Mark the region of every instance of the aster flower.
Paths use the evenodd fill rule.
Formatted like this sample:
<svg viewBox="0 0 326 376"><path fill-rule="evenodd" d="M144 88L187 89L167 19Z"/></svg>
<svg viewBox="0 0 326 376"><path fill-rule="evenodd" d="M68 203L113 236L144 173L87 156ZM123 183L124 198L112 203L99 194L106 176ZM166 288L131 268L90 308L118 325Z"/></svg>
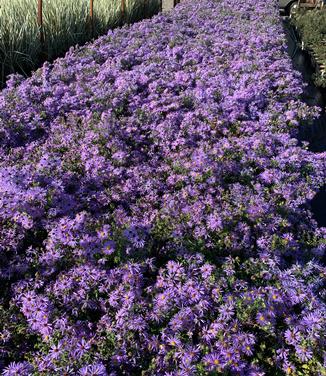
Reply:
<svg viewBox="0 0 326 376"><path fill-rule="evenodd" d="M175 10L135 24L116 29L84 46L71 49L66 56L42 67L28 79L14 78L0 94L0 242L1 262L0 275L5 287L0 306L0 314L5 332L1 353L20 359L33 359L34 370L29 368L27 373L90 375L108 373L99 359L106 359L111 374L181 375L202 372L263 375L266 366L266 351L276 355L270 358L267 372L298 374L307 358L320 374L319 360L323 358L325 306L322 300L324 270L321 257L325 248L325 231L318 227L307 205L325 181L325 153L313 153L297 141L298 125L318 114L301 101L302 80L294 70L284 48L284 35L275 1L256 1L254 9L250 0L189 1L179 3ZM14 373L21 366L13 363ZM263 343L273 346L264 350Z"/></svg>
<svg viewBox="0 0 326 376"><path fill-rule="evenodd" d="M32 367L26 362L21 362L19 363L15 362L11 362L8 367L5 368L2 374L5 376L28 376L30 373L32 369Z"/></svg>
<svg viewBox="0 0 326 376"><path fill-rule="evenodd" d="M214 267L213 266L209 264L204 264L206 265L203 265L200 269L202 273L204 279L205 278L209 278L207 277L211 276L212 272L214 269Z"/></svg>
<svg viewBox="0 0 326 376"><path fill-rule="evenodd" d="M301 335L298 329L294 328L291 330L292 329L287 329L284 334L286 342L291 345L297 345L301 340Z"/></svg>
<svg viewBox="0 0 326 376"><path fill-rule="evenodd" d="M79 358L81 357L90 350L91 346L90 342L82 338L76 345L73 352L75 356Z"/></svg>
<svg viewBox="0 0 326 376"><path fill-rule="evenodd" d="M303 362L307 362L311 359L313 354L311 350L308 348L304 346L295 346L296 354L301 361Z"/></svg>
<svg viewBox="0 0 326 376"><path fill-rule="evenodd" d="M229 303L229 304L222 305L220 308L220 316L222 320L230 320L234 314L234 308L233 304Z"/></svg>
<svg viewBox="0 0 326 376"><path fill-rule="evenodd" d="M216 370L220 372L221 371L222 371L225 365L220 355L216 353L213 353L206 355L203 360L208 370L212 371Z"/></svg>
<svg viewBox="0 0 326 376"><path fill-rule="evenodd" d="M63 345L62 341L61 341L56 344L52 345L50 350L49 355L52 360L54 360L58 359L62 355Z"/></svg>
<svg viewBox="0 0 326 376"><path fill-rule="evenodd" d="M296 369L295 369L294 365L288 362L283 365L283 371L284 371L286 375L295 375L295 373Z"/></svg>
<svg viewBox="0 0 326 376"><path fill-rule="evenodd" d="M180 346L181 342L178 338L174 337L168 337L167 339L166 337L166 342L172 347L176 347Z"/></svg>
<svg viewBox="0 0 326 376"><path fill-rule="evenodd" d="M103 253L106 255L111 255L115 250L115 246L113 241L106 241L103 245Z"/></svg>
<svg viewBox="0 0 326 376"><path fill-rule="evenodd" d="M104 376L108 375L106 369L103 364L99 363L95 364L89 365L83 367L79 370L79 374L82 376Z"/></svg>
<svg viewBox="0 0 326 376"><path fill-rule="evenodd" d="M257 320L258 325L265 326L269 324L271 322L268 320L268 316L266 312L262 312L258 313L256 317L256 322Z"/></svg>

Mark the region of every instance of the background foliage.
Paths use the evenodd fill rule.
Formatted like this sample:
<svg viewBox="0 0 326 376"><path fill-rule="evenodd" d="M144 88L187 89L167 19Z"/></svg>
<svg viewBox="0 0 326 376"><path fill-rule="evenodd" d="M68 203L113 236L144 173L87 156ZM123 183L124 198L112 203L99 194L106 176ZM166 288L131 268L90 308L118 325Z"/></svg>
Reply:
<svg viewBox="0 0 326 376"><path fill-rule="evenodd" d="M296 27L305 46L316 53L321 63L326 67L326 9L322 10L316 10L309 11L301 11L296 14L292 21ZM326 87L326 70L323 75L319 71L315 76L315 81L318 86Z"/></svg>
<svg viewBox="0 0 326 376"><path fill-rule="evenodd" d="M39 66L44 59L51 60L64 54L70 46L84 43L94 37L106 33L108 29L118 26L125 22L133 22L150 16L159 11L160 0L125 0L126 7L123 19L121 12L121 0L94 0L94 27L92 31L89 15L89 0L43 0L43 16L45 40L45 44L41 45L39 29L37 23L37 0L1 0L0 5L0 86L4 83L6 74L17 72L28 74L30 70Z"/></svg>

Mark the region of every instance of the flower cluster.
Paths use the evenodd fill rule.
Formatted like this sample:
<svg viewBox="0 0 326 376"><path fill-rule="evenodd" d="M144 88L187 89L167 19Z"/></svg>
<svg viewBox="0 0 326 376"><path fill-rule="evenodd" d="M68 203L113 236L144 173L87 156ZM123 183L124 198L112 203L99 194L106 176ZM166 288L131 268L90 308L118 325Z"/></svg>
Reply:
<svg viewBox="0 0 326 376"><path fill-rule="evenodd" d="M254 8L251 0L203 0L199 2L185 0L173 11L114 31L81 48L74 49L53 64L47 63L26 80L13 75L0 95L0 277L3 288L0 294L0 347L4 368L3 375L151 375L174 376L222 374L229 375L321 375L326 366L325 341L325 269L322 260L326 246L326 230L318 227L309 208L309 202L325 181L326 153L313 154L296 140L298 125L316 116L318 109L308 107L301 102L302 83L285 51L285 40L275 0L257 1Z"/></svg>

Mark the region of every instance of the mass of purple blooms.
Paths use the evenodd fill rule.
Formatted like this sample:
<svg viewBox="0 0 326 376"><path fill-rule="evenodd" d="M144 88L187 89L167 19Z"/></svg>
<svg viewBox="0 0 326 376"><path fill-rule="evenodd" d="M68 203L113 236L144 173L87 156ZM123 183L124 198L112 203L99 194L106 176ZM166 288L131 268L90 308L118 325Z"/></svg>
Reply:
<svg viewBox="0 0 326 376"><path fill-rule="evenodd" d="M299 125L306 124L319 113L317 109L307 107L300 99L303 82L293 68L285 49L285 39L275 0L227 0L186 0L169 13L112 31L94 42L72 50L53 64L47 63L26 80L15 74L0 95L0 363L3 376L122 375L160 376L221 375L325 375L326 359L325 267L322 260L326 245L326 229L318 227L308 204L326 180L326 153L314 154L296 139Z"/></svg>

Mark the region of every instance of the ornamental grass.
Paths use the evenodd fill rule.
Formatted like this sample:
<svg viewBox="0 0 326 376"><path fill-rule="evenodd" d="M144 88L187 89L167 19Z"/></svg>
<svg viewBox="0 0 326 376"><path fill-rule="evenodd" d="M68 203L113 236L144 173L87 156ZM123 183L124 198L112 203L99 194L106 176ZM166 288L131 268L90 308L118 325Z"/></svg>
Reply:
<svg viewBox="0 0 326 376"><path fill-rule="evenodd" d="M158 12L160 5L160 0L125 0L125 9L123 13L121 8L122 0L94 0L94 17L92 22L90 18L90 0L43 0L43 28L44 42L42 41L37 20L37 0L1 0L0 7L0 86L4 85L7 74L18 72L27 76L31 70L36 70L45 59L51 60L63 55L70 47L77 44L81 45L95 37L107 33L108 29L116 27L124 23L131 23Z"/></svg>

